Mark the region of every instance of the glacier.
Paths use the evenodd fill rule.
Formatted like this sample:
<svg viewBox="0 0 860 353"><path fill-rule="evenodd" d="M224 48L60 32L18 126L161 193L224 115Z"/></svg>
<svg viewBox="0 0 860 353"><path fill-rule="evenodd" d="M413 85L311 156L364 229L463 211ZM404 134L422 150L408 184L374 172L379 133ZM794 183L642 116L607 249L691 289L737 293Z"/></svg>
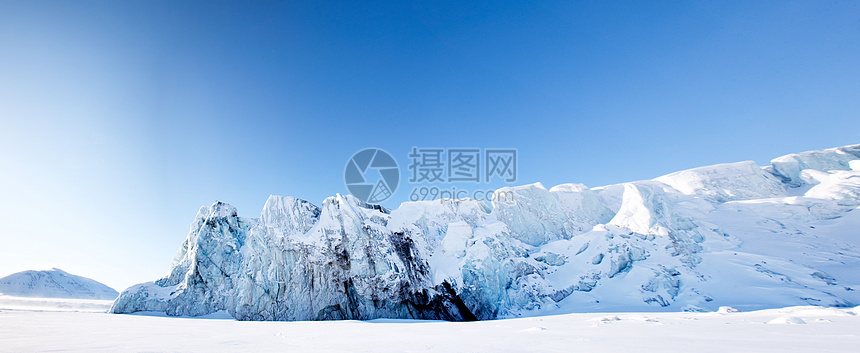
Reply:
<svg viewBox="0 0 860 353"><path fill-rule="evenodd" d="M750 161L715 165L677 172L649 180L590 188L581 184L565 184L546 189L541 183L498 189L508 196L489 203L469 199L408 202L393 210L367 203L347 194L327 198L320 207L293 197L269 196L258 219L239 217L236 208L221 202L200 208L167 276L123 290L110 309L114 314L153 310L175 316L199 316L225 311L237 320L319 320L397 318L465 321L590 311L712 311L724 305L747 310L803 305L846 307L860 304L860 210L860 144L782 156L763 168Z"/></svg>

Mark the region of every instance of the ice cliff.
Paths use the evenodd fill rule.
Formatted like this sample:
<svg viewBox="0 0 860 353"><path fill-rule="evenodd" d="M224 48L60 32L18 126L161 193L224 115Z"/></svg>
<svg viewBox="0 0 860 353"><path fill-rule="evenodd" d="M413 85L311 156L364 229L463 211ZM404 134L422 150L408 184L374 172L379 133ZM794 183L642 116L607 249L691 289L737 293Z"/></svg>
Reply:
<svg viewBox="0 0 860 353"><path fill-rule="evenodd" d="M121 293L110 312L160 311L170 315L197 316L225 310L238 320L306 320L404 318L471 320L582 311L714 310L723 305L749 309L796 305L850 306L860 304L860 210L860 144L778 157L766 168L747 161L685 170L650 180L593 188L578 184L562 184L548 190L539 184L500 189L507 197L490 205L472 200L406 202L393 211L341 194L325 200L321 207L292 197L270 196L258 218L241 218L232 206L218 202L199 211L168 275L155 281L132 286Z"/></svg>

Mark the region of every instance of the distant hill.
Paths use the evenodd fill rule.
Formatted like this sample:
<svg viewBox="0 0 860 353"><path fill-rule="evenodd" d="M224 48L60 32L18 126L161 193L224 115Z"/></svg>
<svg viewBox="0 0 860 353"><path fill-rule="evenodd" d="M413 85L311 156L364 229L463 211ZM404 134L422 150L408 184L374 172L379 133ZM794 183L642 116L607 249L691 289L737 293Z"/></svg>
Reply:
<svg viewBox="0 0 860 353"><path fill-rule="evenodd" d="M112 300L116 298L119 293L111 287L91 279L71 274L56 268L44 271L24 271L0 278L0 294L12 296L27 297L54 298L89 299Z"/></svg>

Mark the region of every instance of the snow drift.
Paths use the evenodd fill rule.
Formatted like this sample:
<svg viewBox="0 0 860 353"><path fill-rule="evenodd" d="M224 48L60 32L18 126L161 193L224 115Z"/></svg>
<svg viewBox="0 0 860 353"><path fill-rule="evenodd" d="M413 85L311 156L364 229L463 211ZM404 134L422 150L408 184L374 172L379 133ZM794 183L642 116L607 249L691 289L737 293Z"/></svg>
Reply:
<svg viewBox="0 0 860 353"><path fill-rule="evenodd" d="M490 205L472 200L406 202L393 211L341 194L324 200L321 208L293 197L270 196L259 218L241 218L234 207L220 202L200 209L167 277L127 288L114 303L110 312L160 311L169 315L198 316L224 310L238 320L310 320L400 318L471 320L583 311L705 311L728 305L745 310L801 305L852 306L860 302L860 254L857 230L860 226L860 145L781 156L765 168L745 161L691 169L650 180L593 188L570 183L547 189L538 184L503 189L510 197Z"/></svg>

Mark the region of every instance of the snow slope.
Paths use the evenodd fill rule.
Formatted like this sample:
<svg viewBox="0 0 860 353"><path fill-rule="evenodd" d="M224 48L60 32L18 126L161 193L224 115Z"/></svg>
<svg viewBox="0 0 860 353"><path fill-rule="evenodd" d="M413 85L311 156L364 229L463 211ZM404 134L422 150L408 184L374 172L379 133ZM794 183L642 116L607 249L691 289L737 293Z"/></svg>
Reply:
<svg viewBox="0 0 860 353"><path fill-rule="evenodd" d="M860 308L793 307L752 312L690 313L588 313L476 322L449 322L381 319L368 321L290 322L244 322L228 320L57 312L0 311L0 351L21 352L43 351L166 352L284 352L403 352L426 351L455 352L660 352L686 351L707 352L853 352L860 346Z"/></svg>
<svg viewBox="0 0 860 353"><path fill-rule="evenodd" d="M259 218L241 218L233 207L221 202L201 208L171 270L164 278L125 289L110 310L115 313L153 311L182 316L200 316L224 310L239 320L304 320L406 318L457 320L477 320L576 312L615 311L712 311L727 305L747 310L803 305L847 307L860 303L860 243L857 228L860 215L860 145L794 154L774 159L770 166L760 167L749 161L691 169L649 180L592 188L579 184L563 184L547 190L541 183L500 189L507 197L490 205L475 200L410 201L393 210L367 204L353 197L340 195L326 199L321 207L290 197L270 196Z"/></svg>
<svg viewBox="0 0 860 353"><path fill-rule="evenodd" d="M24 271L0 278L0 294L8 296L39 298L93 299L102 300L113 300L119 295L117 291L101 283L91 279L71 274L56 268L44 271Z"/></svg>

